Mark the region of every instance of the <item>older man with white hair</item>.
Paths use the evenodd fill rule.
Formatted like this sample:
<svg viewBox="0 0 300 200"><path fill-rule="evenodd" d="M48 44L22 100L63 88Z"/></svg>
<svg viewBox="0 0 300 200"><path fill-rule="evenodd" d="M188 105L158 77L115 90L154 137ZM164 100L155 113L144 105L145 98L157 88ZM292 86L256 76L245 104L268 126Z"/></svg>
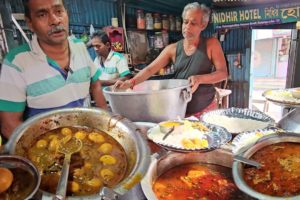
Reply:
<svg viewBox="0 0 300 200"><path fill-rule="evenodd" d="M193 95L192 100L188 103L186 115L188 116L193 115L198 117L205 111L217 108L217 105L215 101L215 90L213 84L221 81L227 79L227 68L225 58L219 41L215 38L207 38L201 37L201 32L207 27L211 12L209 8L202 4L196 2L185 5L182 15L183 21L182 28L182 32L184 39L179 41L176 43L168 45L155 60L133 78L126 81L118 81L114 87L125 88L133 87L136 84L144 81L157 72L162 68L171 62L174 64L175 72L173 79L188 79L191 83Z"/></svg>

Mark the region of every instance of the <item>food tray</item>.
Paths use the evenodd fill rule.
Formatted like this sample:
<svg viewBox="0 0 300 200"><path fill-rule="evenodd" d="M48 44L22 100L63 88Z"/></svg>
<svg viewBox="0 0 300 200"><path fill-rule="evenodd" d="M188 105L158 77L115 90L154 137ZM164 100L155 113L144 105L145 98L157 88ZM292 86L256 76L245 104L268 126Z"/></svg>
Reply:
<svg viewBox="0 0 300 200"><path fill-rule="evenodd" d="M271 89L273 90L268 90L263 93L262 95L269 101L276 104L281 106L294 107L300 107L300 99L296 98L293 97L291 91L293 89Z"/></svg>
<svg viewBox="0 0 300 200"><path fill-rule="evenodd" d="M264 129L270 127L275 126L275 120L271 118L271 117L260 111L257 111L249 109L238 108L232 107L233 108L225 109L221 109L212 111L205 113L201 116L200 120L206 123L213 124L211 125L221 126L227 129L227 131L231 133L232 134L239 134L243 132L252 131L254 131L258 129ZM249 119L249 123L252 122L254 127L244 127L239 123L234 123L234 119ZM224 119L229 118L228 119L228 120L232 120L232 122L225 125L224 125ZM219 119L222 115L223 119ZM244 123L247 121L243 121ZM225 118L223 116L227 117Z"/></svg>
<svg viewBox="0 0 300 200"><path fill-rule="evenodd" d="M182 152L201 152L210 151L218 148L222 145L230 141L232 137L232 135L225 129L221 127L215 126L201 122L202 124L208 128L208 131L204 131L203 134L203 139L206 139L208 142L208 147L200 148L193 148L189 149L182 147L177 146L170 142L169 138L174 136L175 137L173 133L172 133L163 141L158 141L159 139L152 138L154 134L158 134L160 138L161 139L164 135L164 133L161 133L159 125L156 126L148 130L147 135L149 140L153 141L155 143L163 148L171 151Z"/></svg>

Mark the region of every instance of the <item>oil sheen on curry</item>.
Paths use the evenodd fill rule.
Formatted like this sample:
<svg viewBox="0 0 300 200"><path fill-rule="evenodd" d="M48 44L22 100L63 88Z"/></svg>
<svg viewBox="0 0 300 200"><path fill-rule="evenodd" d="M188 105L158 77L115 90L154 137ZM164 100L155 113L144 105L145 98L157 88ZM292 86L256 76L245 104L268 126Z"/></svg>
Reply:
<svg viewBox="0 0 300 200"><path fill-rule="evenodd" d="M60 177L63 163L64 155L58 152L58 146L59 142L66 142L73 137L75 137L81 140L83 145L80 151L72 155L68 180L68 196L74 196L91 195L97 193L103 186L112 187L119 183L123 178L126 172L127 162L125 151L117 141L107 134L98 130L92 129L85 127L62 127L48 132L40 136L31 146L26 155L37 167L42 177L40 189L54 194Z"/></svg>
<svg viewBox="0 0 300 200"><path fill-rule="evenodd" d="M178 166L171 169L166 172L157 178L153 185L153 191L155 192L157 199L162 200L173 200L177 199L196 200L220 200L241 199L245 200L250 198L248 196L244 196L237 188L233 182L231 177L231 169L226 167L216 165L208 164L187 164Z"/></svg>
<svg viewBox="0 0 300 200"><path fill-rule="evenodd" d="M273 144L263 148L256 152L256 153L250 158L259 162L263 165L260 169L253 168L253 167L244 169L244 179L249 186L255 190L261 193L273 196L286 197L300 195L300 144L296 143L283 142L281 143Z"/></svg>

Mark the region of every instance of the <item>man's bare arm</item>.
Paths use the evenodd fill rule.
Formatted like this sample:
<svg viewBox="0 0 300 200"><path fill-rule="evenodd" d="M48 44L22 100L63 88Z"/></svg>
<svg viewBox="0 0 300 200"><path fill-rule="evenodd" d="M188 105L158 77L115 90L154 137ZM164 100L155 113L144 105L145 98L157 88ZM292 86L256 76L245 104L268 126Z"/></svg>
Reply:
<svg viewBox="0 0 300 200"><path fill-rule="evenodd" d="M155 60L142 70L136 75L134 76L135 84L141 83L142 82L146 80L168 64L172 61L174 62L175 61L176 47L177 44L175 43L176 44L171 44L166 47ZM125 81L117 81L115 85L113 86L116 88L126 89L133 85L129 82L131 81L129 80Z"/></svg>
<svg viewBox="0 0 300 200"><path fill-rule="evenodd" d="M133 75L129 75L127 76L121 77L109 80L100 80L102 86L110 86L115 84L118 80L123 81L127 81L125 80L131 79L129 78Z"/></svg>
<svg viewBox="0 0 300 200"><path fill-rule="evenodd" d="M107 109L107 106L106 101L103 94L101 85L100 80L96 80L98 81L92 83L91 86L91 91L94 101L95 99L96 105L96 106L104 109Z"/></svg>
<svg viewBox="0 0 300 200"><path fill-rule="evenodd" d="M156 73L162 68L166 66L171 61L175 54L176 50L176 44L170 44L172 45L168 45L160 54L156 59L145 68L137 74L134 78L136 82L136 84L140 83L146 80L150 77Z"/></svg>
<svg viewBox="0 0 300 200"><path fill-rule="evenodd" d="M201 76L200 81L201 84L213 84L221 81L227 78L228 75L226 62L225 58L224 53L221 46L219 42L216 38L210 38L207 43L207 46L209 51L208 56L209 56L211 60L213 65L215 66L215 72L209 74L203 75L199 75Z"/></svg>
<svg viewBox="0 0 300 200"><path fill-rule="evenodd" d="M4 112L2 111L0 112L1 132L4 136L4 137L9 138L16 127L22 123L23 122L22 118L23 114L23 112Z"/></svg>
<svg viewBox="0 0 300 200"><path fill-rule="evenodd" d="M210 38L207 42L208 53L207 51L208 56L215 67L216 71L212 73L200 75L197 75L189 77L192 87L192 92L193 92L197 89L200 84L214 84L224 80L228 77L227 67L226 62L222 48L220 44L216 38Z"/></svg>

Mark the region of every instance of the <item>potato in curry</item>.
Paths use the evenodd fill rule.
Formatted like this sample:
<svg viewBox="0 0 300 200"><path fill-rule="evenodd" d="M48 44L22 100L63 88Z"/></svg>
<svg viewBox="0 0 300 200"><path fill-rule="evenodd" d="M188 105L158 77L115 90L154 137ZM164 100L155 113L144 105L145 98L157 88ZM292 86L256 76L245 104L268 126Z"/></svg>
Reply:
<svg viewBox="0 0 300 200"><path fill-rule="evenodd" d="M119 183L123 178L126 172L127 164L127 160L125 152L121 145L117 141L107 134L101 131L85 127L62 127L48 132L42 135L33 143L28 151L26 156L35 164L42 175L42 179L40 188L45 191L52 193L55 193L56 189L61 173L64 156L63 154L59 153L57 149L60 142L66 142L73 137L75 137L81 140L83 145L80 151L72 155L69 177L68 178L68 196L92 195L100 191L103 186L112 187Z"/></svg>

